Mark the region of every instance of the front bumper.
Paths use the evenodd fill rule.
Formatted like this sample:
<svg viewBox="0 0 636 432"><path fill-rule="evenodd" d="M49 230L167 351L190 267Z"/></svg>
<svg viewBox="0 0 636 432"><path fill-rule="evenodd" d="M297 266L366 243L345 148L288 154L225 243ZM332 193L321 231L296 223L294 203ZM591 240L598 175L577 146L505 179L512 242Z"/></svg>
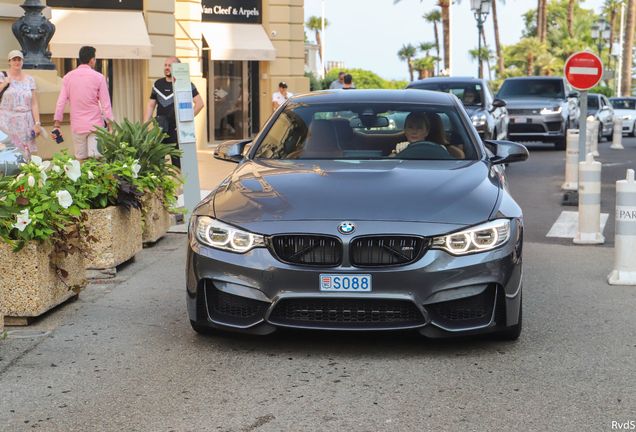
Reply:
<svg viewBox="0 0 636 432"><path fill-rule="evenodd" d="M511 241L496 250L457 258L441 250L429 250L417 261L406 266L383 268L353 268L345 259L340 267L320 268L285 264L274 258L268 249L260 248L243 255L216 250L203 245L191 238L187 252L187 302L190 319L201 326L258 334L271 333L279 327L311 329L356 330L418 329L422 334L432 337L485 333L518 323L522 279L521 224L512 224ZM319 288L320 274L371 274L373 291L369 293L320 292Z"/></svg>
<svg viewBox="0 0 636 432"><path fill-rule="evenodd" d="M518 140L522 140L555 141L562 138L566 135L565 124L562 115L510 115L509 136ZM520 124L519 119L526 120Z"/></svg>
<svg viewBox="0 0 636 432"><path fill-rule="evenodd" d="M635 120L631 119L629 120L622 120L622 124L623 128L622 129L623 133L633 133Z"/></svg>

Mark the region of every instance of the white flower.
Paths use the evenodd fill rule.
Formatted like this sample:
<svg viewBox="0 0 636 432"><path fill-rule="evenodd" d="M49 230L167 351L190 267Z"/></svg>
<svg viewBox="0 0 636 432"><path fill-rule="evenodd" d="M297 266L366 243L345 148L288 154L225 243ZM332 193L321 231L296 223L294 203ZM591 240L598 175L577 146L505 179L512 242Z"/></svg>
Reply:
<svg viewBox="0 0 636 432"><path fill-rule="evenodd" d="M64 165L64 167L66 174L69 178L75 182L77 181L77 180L81 175L81 165L79 161L75 160L70 160L70 164Z"/></svg>
<svg viewBox="0 0 636 432"><path fill-rule="evenodd" d="M45 179L40 179L38 183L38 184L40 188L44 186L45 184Z"/></svg>
<svg viewBox="0 0 636 432"><path fill-rule="evenodd" d="M35 165L39 167L40 171L42 172L49 168L50 164L50 161L45 161L43 162L41 157L37 156L32 156L32 161ZM58 169L59 171L59 166Z"/></svg>
<svg viewBox="0 0 636 432"><path fill-rule="evenodd" d="M57 165L54 165L52 169L57 173L61 172L61 168Z"/></svg>
<svg viewBox="0 0 636 432"><path fill-rule="evenodd" d="M17 182L24 176L23 172L22 174L20 174L16 177L15 181Z"/></svg>
<svg viewBox="0 0 636 432"><path fill-rule="evenodd" d="M154 180L158 179L159 178L155 175L154 175L150 177Z"/></svg>
<svg viewBox="0 0 636 432"><path fill-rule="evenodd" d="M125 143L121 143L121 148L125 148L126 146L126 144Z"/></svg>
<svg viewBox="0 0 636 432"><path fill-rule="evenodd" d="M19 229L17 230L23 231L32 221L29 217L29 211L30 210L26 209L21 211L21 214L17 216L17 223L12 225L13 227Z"/></svg>
<svg viewBox="0 0 636 432"><path fill-rule="evenodd" d="M28 178L28 184L30 188L34 187L35 183L35 179L31 174Z"/></svg>
<svg viewBox="0 0 636 432"><path fill-rule="evenodd" d="M41 181L42 185L45 184L46 184L46 179L47 181L48 177L44 171L41 172L41 178L42 176Z"/></svg>
<svg viewBox="0 0 636 432"><path fill-rule="evenodd" d="M93 174L89 169L88 174L88 178L92 180L93 178L94 180L94 176Z"/></svg>
<svg viewBox="0 0 636 432"><path fill-rule="evenodd" d="M127 163L126 165L125 163L122 168L124 168L128 167Z"/></svg>
<svg viewBox="0 0 636 432"><path fill-rule="evenodd" d="M133 175L132 173L133 178L137 178L138 176L138 174L141 168L141 166L140 164L136 164L132 166Z"/></svg>
<svg viewBox="0 0 636 432"><path fill-rule="evenodd" d="M62 190L62 191L55 192L57 197L60 205L65 208L69 208L73 201L71 194L67 191L66 190Z"/></svg>

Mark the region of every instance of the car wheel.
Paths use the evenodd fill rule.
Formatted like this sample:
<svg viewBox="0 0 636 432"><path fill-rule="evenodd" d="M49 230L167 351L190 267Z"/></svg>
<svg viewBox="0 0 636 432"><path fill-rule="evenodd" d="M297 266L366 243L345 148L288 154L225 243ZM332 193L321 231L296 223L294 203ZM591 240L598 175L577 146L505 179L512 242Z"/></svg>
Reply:
<svg viewBox="0 0 636 432"><path fill-rule="evenodd" d="M603 136L603 127L602 122L599 122L598 135L598 143L601 143Z"/></svg>
<svg viewBox="0 0 636 432"><path fill-rule="evenodd" d="M520 298L519 315L518 323L512 326L506 327L501 331L497 335L499 339L504 340L508 340L510 341L518 339L521 333L522 329L522 314L523 310L522 297Z"/></svg>
<svg viewBox="0 0 636 432"><path fill-rule="evenodd" d="M633 126L632 132L627 135L631 137L636 137L636 121Z"/></svg>
<svg viewBox="0 0 636 432"><path fill-rule="evenodd" d="M198 333L204 335L210 335L216 333L215 329L209 328L210 327L203 326L196 322L197 321L190 320L190 323L193 330Z"/></svg>

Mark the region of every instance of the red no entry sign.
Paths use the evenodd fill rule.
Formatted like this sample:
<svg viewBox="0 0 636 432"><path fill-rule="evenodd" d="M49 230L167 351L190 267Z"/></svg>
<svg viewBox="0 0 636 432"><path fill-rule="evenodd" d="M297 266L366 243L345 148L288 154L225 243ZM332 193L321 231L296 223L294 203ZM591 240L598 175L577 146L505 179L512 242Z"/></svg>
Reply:
<svg viewBox="0 0 636 432"><path fill-rule="evenodd" d="M603 65L599 57L589 52L579 52L571 56L566 62L564 70L566 80L575 88L581 90L587 90L597 85L601 80L603 73Z"/></svg>

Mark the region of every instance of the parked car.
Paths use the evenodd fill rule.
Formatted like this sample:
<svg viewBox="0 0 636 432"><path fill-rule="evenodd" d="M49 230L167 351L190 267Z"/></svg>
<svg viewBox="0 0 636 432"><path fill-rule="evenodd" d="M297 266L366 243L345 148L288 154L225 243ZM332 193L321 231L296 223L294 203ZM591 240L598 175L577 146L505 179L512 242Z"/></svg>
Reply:
<svg viewBox="0 0 636 432"><path fill-rule="evenodd" d="M460 99L479 135L484 140L508 140L508 133L509 117L503 100L495 98L493 91L487 81L470 77L435 77L412 82L405 88L436 91L454 94Z"/></svg>
<svg viewBox="0 0 636 432"><path fill-rule="evenodd" d="M358 90L350 92L324 91L292 97L271 117L245 154L246 141L238 142L221 157L239 162L234 172L194 209L189 226L186 269L188 314L194 331L205 333L219 329L265 335L281 328L340 330L373 330L416 329L425 336L436 337L493 333L504 339L517 339L522 329L522 259L523 213L509 194L502 165L527 159L526 147L506 141L481 141L460 101L453 94L406 90ZM406 128L390 121L406 115Z"/></svg>
<svg viewBox="0 0 636 432"><path fill-rule="evenodd" d="M555 148L561 150L566 149L567 137L567 129L578 128L579 116L578 92L574 91L563 77L517 77L506 79L497 93L497 97L506 101L508 113L510 117L509 134L511 140L518 141L533 141L554 142Z"/></svg>
<svg viewBox="0 0 636 432"><path fill-rule="evenodd" d="M21 149L15 146L12 142L11 136L1 130L0 131L0 178L4 176L11 176L18 175L21 171L21 166L27 163L28 155Z"/></svg>
<svg viewBox="0 0 636 432"><path fill-rule="evenodd" d="M632 97L615 97L611 98L608 98L614 110L614 114L619 117L622 121L623 126L622 131L630 136L636 136L636 98Z"/></svg>
<svg viewBox="0 0 636 432"><path fill-rule="evenodd" d="M598 134L598 140L601 141L602 137L607 137L608 141L613 141L614 114L614 110L611 103L606 96L599 94L588 94L587 122L593 122L595 121L599 123Z"/></svg>

